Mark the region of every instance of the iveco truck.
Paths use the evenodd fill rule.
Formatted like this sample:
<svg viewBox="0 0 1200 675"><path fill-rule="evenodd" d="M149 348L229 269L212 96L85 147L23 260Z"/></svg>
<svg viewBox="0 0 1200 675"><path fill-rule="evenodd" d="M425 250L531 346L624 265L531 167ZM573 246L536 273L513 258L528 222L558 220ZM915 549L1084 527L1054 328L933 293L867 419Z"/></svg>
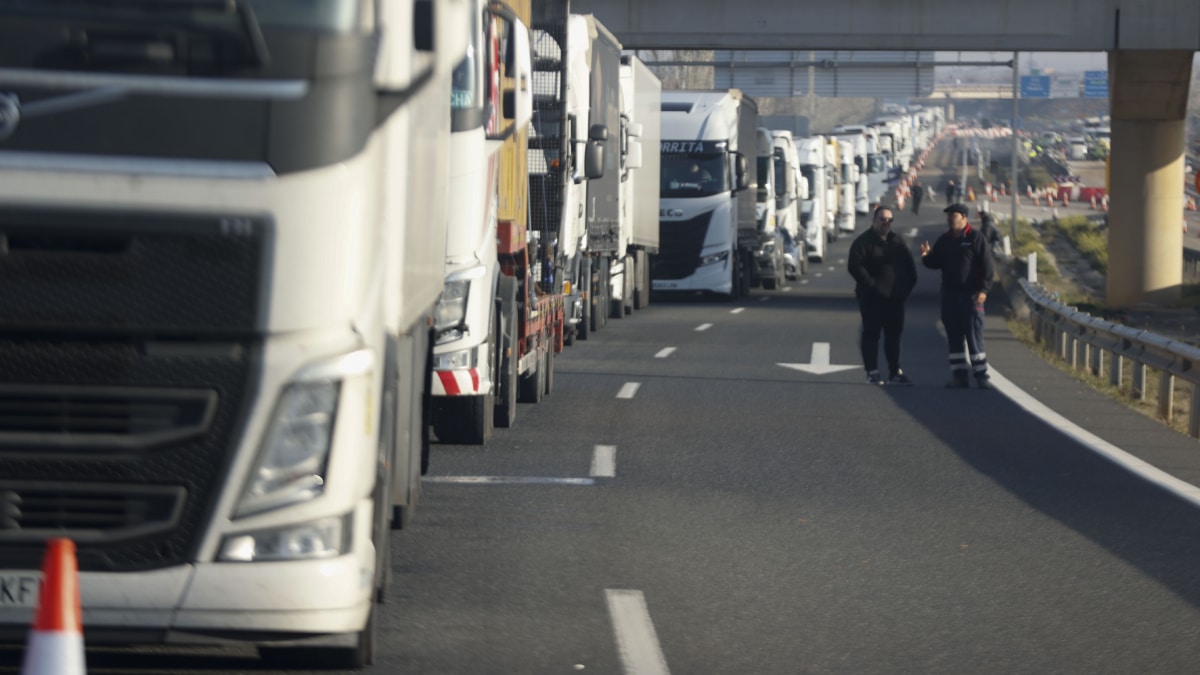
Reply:
<svg viewBox="0 0 1200 675"><path fill-rule="evenodd" d="M46 538L67 536L77 544L83 619L89 644L247 644L305 666L359 667L373 658L378 602L389 586L390 534L416 504L428 438L425 420L431 323L443 285L450 71L471 40L475 56L491 60L490 38L511 45L516 35L492 36L466 1L236 0L171 2L7 0L0 4L0 415L0 574L6 588L36 583ZM38 595L32 592L0 604L0 640L23 641Z"/></svg>
<svg viewBox="0 0 1200 675"><path fill-rule="evenodd" d="M827 247L832 238L831 232L836 231L835 218L836 202L830 202L830 189L831 179L825 158L826 144L824 136L815 136L799 139L797 146L801 173L808 183L809 194L807 199L802 199L800 205L801 223L806 232L807 254L810 260L821 263L826 256Z"/></svg>
<svg viewBox="0 0 1200 675"><path fill-rule="evenodd" d="M666 292L706 291L734 299L748 293L754 261L753 256L759 245L758 223L755 217L755 195L744 191L758 182L755 162L746 160L756 154L757 105L738 89L710 92L688 91L666 91L662 92L660 214L660 252L651 262L652 290Z"/></svg>

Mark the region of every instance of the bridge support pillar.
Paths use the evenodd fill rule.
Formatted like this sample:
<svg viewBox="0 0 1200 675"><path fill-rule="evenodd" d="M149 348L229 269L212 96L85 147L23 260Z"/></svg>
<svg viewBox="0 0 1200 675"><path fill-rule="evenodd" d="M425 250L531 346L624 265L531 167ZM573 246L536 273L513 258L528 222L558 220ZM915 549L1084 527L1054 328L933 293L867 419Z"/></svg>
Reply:
<svg viewBox="0 0 1200 675"><path fill-rule="evenodd" d="M1182 222L1184 167L1185 119L1193 52L1181 50L1143 51L1115 51L1108 54L1111 109L1110 194L1107 289L1107 303L1112 306L1128 306L1145 303L1164 305L1180 300L1182 279Z"/></svg>

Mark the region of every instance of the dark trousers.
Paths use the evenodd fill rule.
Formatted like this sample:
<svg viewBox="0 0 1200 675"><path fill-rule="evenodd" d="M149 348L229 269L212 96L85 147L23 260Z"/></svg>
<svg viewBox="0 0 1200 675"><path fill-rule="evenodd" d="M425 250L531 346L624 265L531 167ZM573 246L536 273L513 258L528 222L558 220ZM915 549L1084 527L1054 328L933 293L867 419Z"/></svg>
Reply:
<svg viewBox="0 0 1200 675"><path fill-rule="evenodd" d="M900 346L905 314L905 306L903 301L871 297L859 299L859 306L862 319L862 328L860 345L864 367L868 372L878 370L878 356L880 333L884 335L884 351L890 374L894 375L900 372L901 368L900 358L901 352Z"/></svg>
<svg viewBox="0 0 1200 675"><path fill-rule="evenodd" d="M969 373L973 373L977 378L986 378L988 369L984 344L983 328L984 324L984 307L975 304L976 292L943 290L941 297L941 318L946 332L951 373L957 379L966 380Z"/></svg>
<svg viewBox="0 0 1200 675"><path fill-rule="evenodd" d="M922 195L924 188L919 188L914 191L912 198L913 214L919 214L919 209L922 199Z"/></svg>

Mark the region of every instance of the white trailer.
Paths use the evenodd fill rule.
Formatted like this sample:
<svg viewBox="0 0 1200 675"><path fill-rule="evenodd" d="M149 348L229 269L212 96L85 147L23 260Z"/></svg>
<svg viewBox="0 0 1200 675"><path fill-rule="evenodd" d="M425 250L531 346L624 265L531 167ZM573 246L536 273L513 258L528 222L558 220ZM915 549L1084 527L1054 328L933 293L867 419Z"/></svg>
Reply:
<svg viewBox="0 0 1200 675"><path fill-rule="evenodd" d="M621 245L617 262L612 268L611 285L614 307L613 316L626 315L649 304L650 278L649 257L659 251L659 200L662 85L660 81L642 61L633 55L623 55L620 69L621 105Z"/></svg>
<svg viewBox="0 0 1200 675"><path fill-rule="evenodd" d="M21 409L56 410L50 428L23 413L0 430L0 487L6 503L24 504L0 532L0 578L36 580L46 536L69 537L77 544L83 617L89 644L247 644L309 666L359 667L373 659L378 599L388 590L390 530L408 517L417 501L428 439L422 406L429 377L430 324L442 285L451 69L465 51L473 3L343 0L282 2L246 3L0 3L0 89L11 92L7 132L0 141L0 218L8 244L2 277L0 390ZM24 635L37 597L0 605L0 633ZM38 118L20 119L21 100L54 104ZM31 65L49 51L62 56L52 69ZM31 507L39 502L56 505L39 516Z"/></svg>

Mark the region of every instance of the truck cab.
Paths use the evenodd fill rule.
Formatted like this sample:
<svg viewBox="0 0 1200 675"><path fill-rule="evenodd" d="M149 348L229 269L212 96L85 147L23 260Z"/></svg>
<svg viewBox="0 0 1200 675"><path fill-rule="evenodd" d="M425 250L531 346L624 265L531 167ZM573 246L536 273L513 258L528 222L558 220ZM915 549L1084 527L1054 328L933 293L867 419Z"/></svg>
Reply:
<svg viewBox="0 0 1200 675"><path fill-rule="evenodd" d="M805 228L808 258L812 261L822 262L826 256L827 245L830 240L828 223L831 219L829 196L829 179L825 158L826 143L824 136L814 136L801 139L797 146L801 173L809 186L809 197L800 201L801 226Z"/></svg>
<svg viewBox="0 0 1200 675"><path fill-rule="evenodd" d="M782 236L778 228L776 209L777 192L774 150L774 140L769 129L760 126L757 131L756 171L758 179L756 190L755 216L758 226L758 245L755 252L754 282L769 290L782 286L785 277Z"/></svg>
<svg viewBox="0 0 1200 675"><path fill-rule="evenodd" d="M653 290L661 292L706 291L734 299L748 292L752 259L747 253L758 241L758 225L754 217L754 197L743 192L757 182L756 169L740 148L756 152L757 108L739 89L720 92L668 91L662 92L660 208L660 252L651 262Z"/></svg>
<svg viewBox="0 0 1200 675"><path fill-rule="evenodd" d="M790 266L785 260L785 274L793 279L807 272L807 243L803 228L800 223L800 203L809 197L808 182L801 174L798 150L792 132L785 130L773 130L772 135L772 165L775 187L775 204L776 226L785 240L785 246L790 243L795 250Z"/></svg>

